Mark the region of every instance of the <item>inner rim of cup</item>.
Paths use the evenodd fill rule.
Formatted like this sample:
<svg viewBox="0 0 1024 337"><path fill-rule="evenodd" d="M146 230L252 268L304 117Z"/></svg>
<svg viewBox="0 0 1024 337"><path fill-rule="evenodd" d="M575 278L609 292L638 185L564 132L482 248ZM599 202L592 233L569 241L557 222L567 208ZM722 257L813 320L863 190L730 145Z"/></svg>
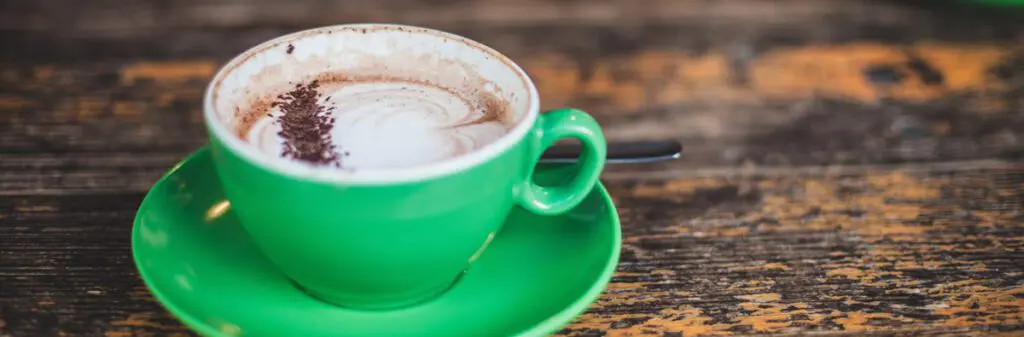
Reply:
<svg viewBox="0 0 1024 337"><path fill-rule="evenodd" d="M250 162L276 172L307 180L353 184L381 184L417 181L445 175L476 166L501 154L520 141L536 121L539 105L536 88L522 69L506 57L485 45L457 35L416 26L375 24L349 24L311 29L279 37L247 50L223 66L208 86L204 100L204 120L209 131L233 152ZM312 165L264 153L244 140L244 130L263 115L252 105L265 104L300 83L307 83L324 75L331 76L410 76L409 81L427 81L442 87L483 90L508 103L508 132L496 140L464 154L436 162L411 167L375 169L340 169Z"/></svg>

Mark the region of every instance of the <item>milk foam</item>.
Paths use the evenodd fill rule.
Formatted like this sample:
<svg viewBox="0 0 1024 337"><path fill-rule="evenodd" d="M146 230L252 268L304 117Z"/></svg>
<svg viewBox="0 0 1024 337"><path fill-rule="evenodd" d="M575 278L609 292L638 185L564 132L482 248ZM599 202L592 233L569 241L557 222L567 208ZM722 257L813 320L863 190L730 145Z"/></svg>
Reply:
<svg viewBox="0 0 1024 337"><path fill-rule="evenodd" d="M402 168L431 163L458 156L477 149L498 139L509 131L500 115L504 112L486 110L496 108L479 99L474 99L432 86L403 81L353 82L320 83L318 91L322 94L319 102L334 120L331 136L344 169ZM260 116L272 115L256 121L246 135L246 140L267 155L280 157L285 139L277 135L282 127L274 122L282 112L276 107L268 107L269 111L255 112Z"/></svg>

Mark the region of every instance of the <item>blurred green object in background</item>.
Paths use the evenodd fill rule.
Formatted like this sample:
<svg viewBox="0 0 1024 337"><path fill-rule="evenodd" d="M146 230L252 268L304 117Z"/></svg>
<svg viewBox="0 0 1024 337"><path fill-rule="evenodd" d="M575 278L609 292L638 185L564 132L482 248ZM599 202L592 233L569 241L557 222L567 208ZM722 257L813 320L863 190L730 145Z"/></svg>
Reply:
<svg viewBox="0 0 1024 337"><path fill-rule="evenodd" d="M968 0L978 3L993 5L1003 5L1007 6L1024 5L1024 0Z"/></svg>

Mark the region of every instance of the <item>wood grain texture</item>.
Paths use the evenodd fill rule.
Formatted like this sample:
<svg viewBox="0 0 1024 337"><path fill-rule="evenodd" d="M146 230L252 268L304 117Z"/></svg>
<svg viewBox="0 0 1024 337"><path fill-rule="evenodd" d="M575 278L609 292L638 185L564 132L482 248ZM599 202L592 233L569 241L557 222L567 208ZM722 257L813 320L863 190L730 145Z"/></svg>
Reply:
<svg viewBox="0 0 1024 337"><path fill-rule="evenodd" d="M1024 163L1024 12L965 6L955 1L880 0L870 1L818 0L520 0L405 0L359 1L184 0L124 1L15 0L0 2L0 154L0 336L191 336L190 332L164 311L139 281L129 254L130 223L145 192L167 168L205 143L199 104L207 81L228 58L264 40L301 29L348 22L398 22L448 30L491 45L521 63L538 85L546 108L579 107L597 116L610 140L675 138L687 147L683 159L670 163L609 167L604 178L621 212L625 243L619 271L599 301L559 336L672 336L779 334L950 336L971 335L1020 335L1024 329Z"/></svg>
<svg viewBox="0 0 1024 337"><path fill-rule="evenodd" d="M788 333L804 331L942 333L1009 332L1024 328L1024 208L1024 169L914 173L889 171L850 175L696 178L609 183L609 188L620 211L624 234L623 258L618 272L602 298L586 313L560 333L571 336L769 333ZM0 294L7 331L17 335L50 334L126 336L186 332L155 303L136 277L127 249L130 227L131 213L143 194L125 194L7 198L0 207L5 221L0 237L10 240L0 270L5 282Z"/></svg>
<svg viewBox="0 0 1024 337"><path fill-rule="evenodd" d="M854 332L877 331L934 331L969 332L1016 331L1024 326L1024 228L1020 221L1022 196L1020 169L916 174L895 171L855 175L675 179L611 185L624 225L624 254L620 269L609 289L592 310L563 332L568 335L587 335L600 330L612 336L682 334L780 333L813 330Z"/></svg>

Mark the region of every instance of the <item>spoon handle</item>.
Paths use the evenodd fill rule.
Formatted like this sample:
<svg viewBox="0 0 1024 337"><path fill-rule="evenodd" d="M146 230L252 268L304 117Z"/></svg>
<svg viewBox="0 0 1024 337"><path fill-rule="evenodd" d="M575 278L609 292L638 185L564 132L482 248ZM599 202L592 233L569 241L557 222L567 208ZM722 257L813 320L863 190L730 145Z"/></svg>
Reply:
<svg viewBox="0 0 1024 337"><path fill-rule="evenodd" d="M682 145L674 140L653 141L611 142L607 144L607 154L606 163L613 164L627 164L652 162L676 159L681 155ZM540 162L545 163L571 163L577 160L581 152L581 146L577 144L561 144L550 147L542 156Z"/></svg>

